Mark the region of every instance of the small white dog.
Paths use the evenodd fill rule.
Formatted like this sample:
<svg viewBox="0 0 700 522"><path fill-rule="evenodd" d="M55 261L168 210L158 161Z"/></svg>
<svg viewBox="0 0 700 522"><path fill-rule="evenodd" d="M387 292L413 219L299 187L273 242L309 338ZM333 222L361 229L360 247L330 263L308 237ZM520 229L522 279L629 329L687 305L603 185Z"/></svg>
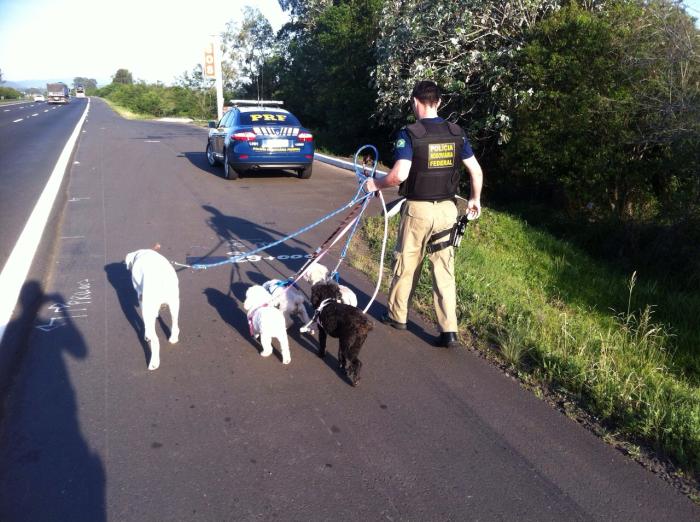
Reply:
<svg viewBox="0 0 700 522"><path fill-rule="evenodd" d="M270 293L263 286L255 285L248 288L246 292L246 297L243 305L247 315L251 335L256 338L260 338L262 349L261 356L266 357L272 354L272 339L276 338L279 342L283 364L291 363L291 358L285 323L285 317L282 311L273 305Z"/></svg>
<svg viewBox="0 0 700 522"><path fill-rule="evenodd" d="M292 316L294 315L300 318L304 324L308 323L310 319L304 304L305 298L304 294L294 285L287 286L283 285L283 281L277 279L273 279L266 282L262 285L272 298L272 304L283 312L285 319L285 324L288 329L292 322Z"/></svg>
<svg viewBox="0 0 700 522"><path fill-rule="evenodd" d="M169 309L172 319L171 334L168 342L173 344L179 341L179 326L178 322L179 308L179 285L177 275L174 269L167 259L153 249L142 249L127 254L125 260L127 268L131 272L132 282L138 296L144 324L144 339L150 344L151 356L148 366L148 370L156 370L160 364L160 346L155 327L161 306L165 304Z"/></svg>
<svg viewBox="0 0 700 522"><path fill-rule="evenodd" d="M329 277L329 271L327 267L319 263L314 263L304 274L302 278L313 286L314 285L321 282L326 283L333 283L337 284L337 282ZM357 308L357 298L354 292L347 286L338 284L341 294L341 299L343 303Z"/></svg>

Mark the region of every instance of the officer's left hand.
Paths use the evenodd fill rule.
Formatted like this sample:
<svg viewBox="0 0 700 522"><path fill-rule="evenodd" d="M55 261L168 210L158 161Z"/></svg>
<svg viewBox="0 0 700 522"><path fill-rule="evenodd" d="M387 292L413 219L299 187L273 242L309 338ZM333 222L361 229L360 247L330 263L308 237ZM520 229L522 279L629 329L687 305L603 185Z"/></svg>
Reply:
<svg viewBox="0 0 700 522"><path fill-rule="evenodd" d="M373 178L368 178L364 185L364 189L369 193L374 192L378 190L378 187L376 186L375 179Z"/></svg>
<svg viewBox="0 0 700 522"><path fill-rule="evenodd" d="M474 220L480 217L481 211L481 207L480 200L472 198L473 199L469 199L467 206L467 220Z"/></svg>

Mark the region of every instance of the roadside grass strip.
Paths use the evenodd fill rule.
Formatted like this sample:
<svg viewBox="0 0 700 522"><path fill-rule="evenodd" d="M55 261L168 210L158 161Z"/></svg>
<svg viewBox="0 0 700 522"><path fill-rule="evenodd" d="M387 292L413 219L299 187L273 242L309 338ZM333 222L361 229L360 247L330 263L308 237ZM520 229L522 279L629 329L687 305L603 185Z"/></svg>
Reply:
<svg viewBox="0 0 700 522"><path fill-rule="evenodd" d="M141 113L137 113L130 110L122 106L107 98L99 98L106 102L110 107L113 110L122 117L129 120L145 120L155 118L155 116L150 115Z"/></svg>
<svg viewBox="0 0 700 522"><path fill-rule="evenodd" d="M594 260L578 249L506 213L488 210L477 223L470 224L461 247L457 250L455 264L461 336L470 339L480 350L494 352L526 381L551 385L567 394L594 415L636 442L648 444L695 473L700 472L700 391L698 373L700 358L697 348L700 337L700 296L669 289L634 274L618 273L612 267ZM383 230L382 218L365 219L362 235L369 249L365 256L350 258L354 266L374 274ZM428 269L423 269L413 300L414 309L434 319L431 280ZM386 252L392 252L395 243L398 218L393 218ZM390 269L385 275L385 290L391 277Z"/></svg>

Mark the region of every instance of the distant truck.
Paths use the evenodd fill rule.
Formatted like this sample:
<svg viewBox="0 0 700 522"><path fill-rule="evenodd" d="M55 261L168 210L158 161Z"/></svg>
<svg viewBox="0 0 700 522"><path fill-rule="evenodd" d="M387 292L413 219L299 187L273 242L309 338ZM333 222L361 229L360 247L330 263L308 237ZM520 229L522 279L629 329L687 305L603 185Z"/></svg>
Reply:
<svg viewBox="0 0 700 522"><path fill-rule="evenodd" d="M75 88L75 94L76 98L85 98L85 92L84 87L82 84L78 84Z"/></svg>
<svg viewBox="0 0 700 522"><path fill-rule="evenodd" d="M70 92L68 86L61 82L57 83L47 83L47 103L60 103L62 104L69 103L70 97Z"/></svg>

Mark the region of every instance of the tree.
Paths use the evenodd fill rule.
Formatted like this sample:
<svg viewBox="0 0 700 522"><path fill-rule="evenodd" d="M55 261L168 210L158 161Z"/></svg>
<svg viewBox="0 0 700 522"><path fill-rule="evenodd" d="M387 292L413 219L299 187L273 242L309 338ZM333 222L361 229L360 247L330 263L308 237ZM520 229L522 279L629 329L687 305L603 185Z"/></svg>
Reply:
<svg viewBox="0 0 700 522"><path fill-rule="evenodd" d="M97 83L96 79L92 79L84 77L75 77L73 80L73 88L77 87L78 85L82 85L86 92L91 92L97 89Z"/></svg>
<svg viewBox="0 0 700 522"><path fill-rule="evenodd" d="M0 84L5 83L4 79L3 78L3 74L1 68L0 71Z"/></svg>
<svg viewBox="0 0 700 522"><path fill-rule="evenodd" d="M518 54L516 62L520 76L512 86L513 90L531 93L517 106L513 141L506 150L505 167L512 173L511 180L523 187L554 187L564 196L571 211L580 213L587 205L600 218L611 215L620 220L645 220L652 217L669 218L673 213L687 216L698 208L700 191L697 144L700 140L700 67L698 63L698 32L689 18L674 4L665 1L647 2L612 1L603 11L586 11L572 3L533 28L527 43Z"/></svg>
<svg viewBox="0 0 700 522"><path fill-rule="evenodd" d="M214 90L214 81L209 79L204 78L201 64L197 64L189 74L186 70L177 80L178 85L189 93L188 99L192 107L188 108L194 117L202 119L207 119L216 115L216 94ZM185 111L184 107L181 111Z"/></svg>
<svg viewBox="0 0 700 522"><path fill-rule="evenodd" d="M133 80L131 72L126 69L118 69L114 76L112 78L112 83L123 84L133 84Z"/></svg>
<svg viewBox="0 0 700 522"><path fill-rule="evenodd" d="M370 140L386 150L377 140L389 141L388 133L378 129L376 122L371 119L377 94L371 76L376 66L375 49L382 0L349 0L338 2L317 0L309 2L279 2L292 10L292 21L281 30L279 40L281 48L279 94L303 121L318 132L323 143L341 152L351 152Z"/></svg>
<svg viewBox="0 0 700 522"><path fill-rule="evenodd" d="M270 23L258 9L245 6L243 11L244 15L242 23L238 23L231 20L226 25L226 30L221 34L222 48L224 57L222 65L226 87L231 90L243 89L247 85L254 85L256 97L261 100L270 89L265 89L264 63L274 54L274 34Z"/></svg>
<svg viewBox="0 0 700 522"><path fill-rule="evenodd" d="M394 124L403 120L408 110L408 99L413 86L417 80L432 79L442 87L446 96L442 113L451 120L470 126L478 139L491 138L498 142L506 142L510 135L510 110L518 93L512 91L508 81L513 72L513 57L525 40L528 29L545 16L559 8L561 0L522 0L515 2L484 0L472 0L466 3L460 0L389 0L384 3L379 24L380 33L377 43L377 66L374 76L378 91L376 115L380 120Z"/></svg>

